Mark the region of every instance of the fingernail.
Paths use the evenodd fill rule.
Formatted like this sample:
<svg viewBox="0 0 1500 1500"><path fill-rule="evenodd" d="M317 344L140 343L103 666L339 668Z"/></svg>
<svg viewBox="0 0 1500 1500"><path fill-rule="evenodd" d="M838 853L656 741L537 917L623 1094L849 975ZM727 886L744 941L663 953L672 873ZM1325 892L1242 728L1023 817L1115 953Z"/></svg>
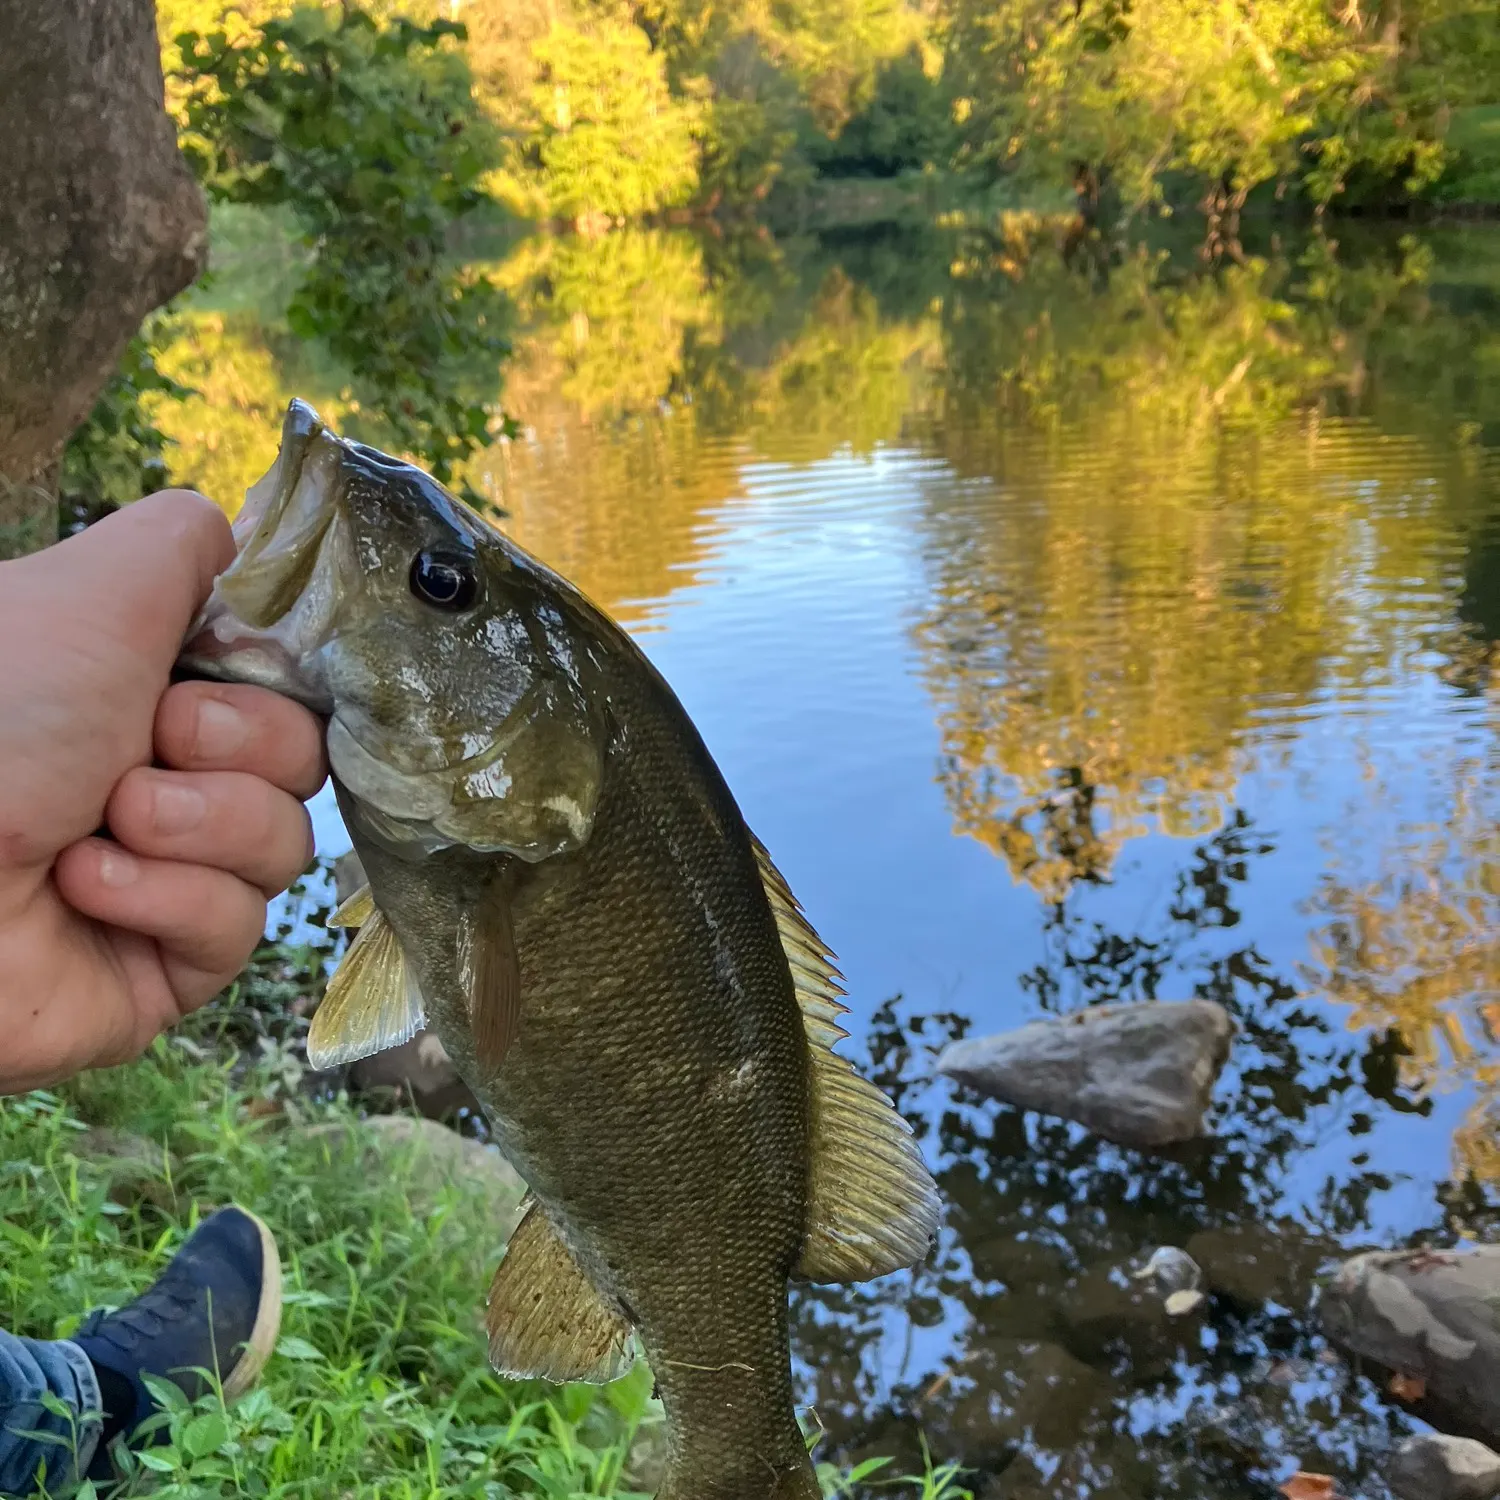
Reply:
<svg viewBox="0 0 1500 1500"><path fill-rule="evenodd" d="M153 823L157 832L169 835L185 833L200 824L206 810L206 802L202 793L195 789L175 782L162 782L155 787L153 798Z"/></svg>
<svg viewBox="0 0 1500 1500"><path fill-rule="evenodd" d="M138 860L120 848L103 848L100 853L99 864L99 878L104 885L117 888L127 886L136 880L139 870Z"/></svg>
<svg viewBox="0 0 1500 1500"><path fill-rule="evenodd" d="M195 743L194 747L196 756L204 761L219 761L231 756L241 748L247 737L247 727L240 711L217 699L204 699L199 706Z"/></svg>

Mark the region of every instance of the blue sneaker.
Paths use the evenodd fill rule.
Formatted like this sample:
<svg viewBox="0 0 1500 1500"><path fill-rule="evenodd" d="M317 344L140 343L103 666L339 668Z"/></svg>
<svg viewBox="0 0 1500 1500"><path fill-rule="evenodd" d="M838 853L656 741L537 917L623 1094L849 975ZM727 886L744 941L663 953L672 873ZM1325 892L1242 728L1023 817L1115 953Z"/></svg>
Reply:
<svg viewBox="0 0 1500 1500"><path fill-rule="evenodd" d="M253 1386L277 1341L281 1314L281 1272L275 1241L266 1225L245 1210L230 1205L207 1218L191 1234L154 1284L135 1300L114 1312L94 1311L70 1340L83 1350L98 1374L106 1419L90 1478L111 1478L106 1450L116 1434L130 1433L156 1411L156 1404L141 1378L150 1375L169 1380L193 1400L209 1388L198 1368L217 1372L225 1401L232 1402Z"/></svg>

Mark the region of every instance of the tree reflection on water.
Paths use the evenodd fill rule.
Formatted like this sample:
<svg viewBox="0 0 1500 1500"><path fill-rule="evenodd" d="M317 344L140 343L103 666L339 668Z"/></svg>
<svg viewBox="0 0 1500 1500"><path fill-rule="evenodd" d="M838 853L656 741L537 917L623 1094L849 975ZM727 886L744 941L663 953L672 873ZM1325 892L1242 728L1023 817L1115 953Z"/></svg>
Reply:
<svg viewBox="0 0 1500 1500"><path fill-rule="evenodd" d="M1380 1406L1370 1385L1331 1360L1309 1314L1314 1278L1349 1237L1370 1230L1369 1199L1392 1184L1358 1149L1374 1112L1424 1107L1402 1089L1390 1034L1354 1038L1307 1005L1254 947L1206 941L1239 925L1236 897L1251 865L1274 847L1241 812L1195 850L1158 926L1130 933L1080 918L1067 899L1049 909L1048 958L1021 979L1042 1011L1057 1011L1064 993L1092 1004L1153 998L1169 970L1196 974L1192 992L1227 1007L1239 1031L1234 1058L1216 1096L1212 1138L1146 1157L1102 1142L1065 1123L986 1103L964 1088L939 1096L928 1080L936 1050L967 1028L960 1015L913 1016L899 999L882 1007L868 1036L874 1075L918 1124L949 1210L944 1237L932 1263L909 1280L798 1293L794 1322L811 1404L845 1455L895 1452L919 1465L922 1447L999 1477L1005 1497L1269 1497L1290 1466L1337 1471L1383 1497L1377 1470L1403 1421ZM1182 1246L1204 1267L1212 1296L1205 1313L1173 1322L1127 1273L1156 1245ZM1285 1214L1290 1179L1306 1155L1338 1135L1351 1138L1342 1166L1308 1191L1296 1219ZM941 1325L955 1332L952 1357L929 1366L918 1351L922 1330ZM888 1367L892 1330L909 1321L906 1351Z"/></svg>
<svg viewBox="0 0 1500 1500"><path fill-rule="evenodd" d="M1002 1008L1017 1019L1114 1001L1201 995L1227 1007L1240 1031L1205 1141L1146 1157L933 1081L933 1058L975 1018L898 997L875 1012L863 1040L875 1075L916 1123L950 1209L941 1245L921 1272L854 1289L806 1288L794 1300L802 1384L838 1455L961 1460L996 1497L1269 1499L1292 1468L1337 1473L1346 1492L1383 1500L1383 1456L1409 1424L1369 1379L1328 1358L1312 1309L1318 1275L1352 1248L1408 1236L1444 1242L1498 1227L1500 1061L1492 680L1500 349L1493 236L1441 231L1340 247L1318 237L1207 271L1142 247L1060 246L1021 219L995 229L718 242L668 230L527 242L483 269L516 306L504 401L526 432L472 459L462 476L517 535L636 629L656 623L676 595L713 588L725 527L764 504L783 541L828 483L847 515L891 453L903 464L896 529L910 555L905 670L921 682L943 824L1010 878L1029 956ZM176 476L230 499L269 462L279 406L296 391L346 414L348 372L256 311L227 275L210 297L182 309L162 367L205 395L158 405ZM1173 1322L1127 1273L1156 1245L1184 1246L1207 1270L1212 1297L1201 1313ZM1395 1128L1437 1135L1445 1089L1469 1105L1452 1160L1403 1178L1380 1148ZM1131 886L1140 848L1169 873L1163 896ZM1267 924L1263 894L1290 870L1301 884ZM1334 775L1308 746L1349 746ZM849 591L852 628L878 623ZM1412 703L1430 738L1410 744ZM735 628L754 632L755 594ZM822 701L784 705L817 720ZM807 582L837 594L844 574Z"/></svg>

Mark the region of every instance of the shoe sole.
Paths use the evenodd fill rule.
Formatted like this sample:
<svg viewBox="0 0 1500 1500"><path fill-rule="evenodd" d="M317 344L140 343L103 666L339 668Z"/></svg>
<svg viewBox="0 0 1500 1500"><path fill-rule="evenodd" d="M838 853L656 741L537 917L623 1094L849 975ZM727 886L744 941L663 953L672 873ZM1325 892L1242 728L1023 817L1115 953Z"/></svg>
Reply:
<svg viewBox="0 0 1500 1500"><path fill-rule="evenodd" d="M236 1401L254 1385L275 1347L279 1333L282 1311L282 1280L279 1256L275 1240L268 1226L254 1214L242 1209L258 1228L262 1249L262 1285L255 1323L238 1361L222 1383L222 1395L226 1404Z"/></svg>

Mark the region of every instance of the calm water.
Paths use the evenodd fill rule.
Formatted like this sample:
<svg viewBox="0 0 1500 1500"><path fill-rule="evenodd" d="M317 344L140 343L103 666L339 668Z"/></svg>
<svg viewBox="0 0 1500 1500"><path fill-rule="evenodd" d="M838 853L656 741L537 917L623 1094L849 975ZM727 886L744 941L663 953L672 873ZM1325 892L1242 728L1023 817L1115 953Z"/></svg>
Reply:
<svg viewBox="0 0 1500 1500"><path fill-rule="evenodd" d="M940 1254L917 1276L799 1298L796 1345L805 1394L842 1453L962 1460L988 1495L1264 1497L1295 1467L1338 1473L1345 1493L1381 1500L1380 1455L1410 1424L1325 1354L1308 1311L1318 1269L1349 1248L1492 1232L1500 1173L1500 797L1491 645L1500 623L1500 234L1478 230L1264 247L1264 258L1213 273L1140 253L1080 263L1023 236L904 236L732 246L657 233L523 244L492 265L521 309L505 403L526 429L467 474L517 537L618 614L671 681L849 979L856 1051L917 1123L950 1208ZM1148 1160L932 1081L932 1056L945 1041L1108 1000L1199 995L1225 1003L1242 1029L1206 1144ZM340 413L338 377L306 366L254 309L269 250L186 309L171 361L206 394L174 416L178 473L228 500L271 460L280 405L294 390ZM1157 1244L1185 1245L1209 1268L1217 1292L1204 1318L1169 1324L1121 1273ZM330 801L319 809L324 851L346 846Z"/></svg>

